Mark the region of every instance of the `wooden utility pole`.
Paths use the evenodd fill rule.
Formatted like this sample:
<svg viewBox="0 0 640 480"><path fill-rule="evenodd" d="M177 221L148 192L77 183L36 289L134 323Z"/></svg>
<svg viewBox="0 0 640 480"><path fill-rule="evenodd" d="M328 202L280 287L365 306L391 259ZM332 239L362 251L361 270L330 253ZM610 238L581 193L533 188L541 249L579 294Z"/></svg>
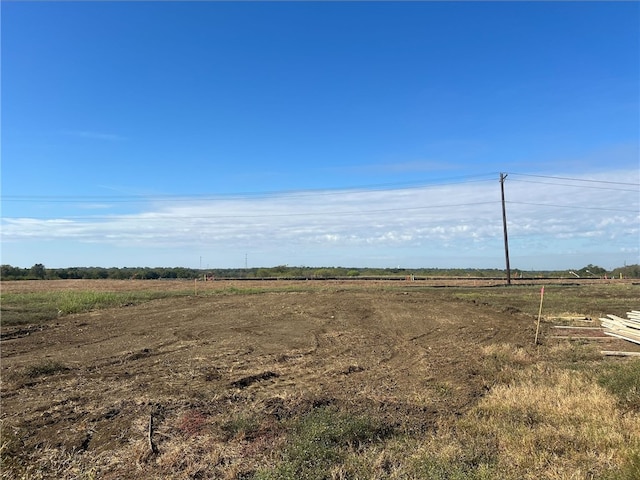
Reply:
<svg viewBox="0 0 640 480"><path fill-rule="evenodd" d="M504 239L505 255L506 263L507 285L511 285L511 277L509 257L508 243L507 224L505 203L504 184L507 174L501 173L500 174L501 193L502 203L502 211L503 225Z"/></svg>

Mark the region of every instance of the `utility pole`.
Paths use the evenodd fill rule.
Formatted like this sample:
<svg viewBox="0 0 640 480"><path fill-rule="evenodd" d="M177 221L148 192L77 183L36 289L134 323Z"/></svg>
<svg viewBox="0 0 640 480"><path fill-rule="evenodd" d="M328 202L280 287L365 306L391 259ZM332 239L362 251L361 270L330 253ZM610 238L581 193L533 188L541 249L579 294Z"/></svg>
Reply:
<svg viewBox="0 0 640 480"><path fill-rule="evenodd" d="M502 203L502 213L503 225L504 239L505 255L506 263L507 285L511 285L511 275L509 257L508 243L507 224L505 203L504 184L507 174L501 173L500 174L501 193Z"/></svg>

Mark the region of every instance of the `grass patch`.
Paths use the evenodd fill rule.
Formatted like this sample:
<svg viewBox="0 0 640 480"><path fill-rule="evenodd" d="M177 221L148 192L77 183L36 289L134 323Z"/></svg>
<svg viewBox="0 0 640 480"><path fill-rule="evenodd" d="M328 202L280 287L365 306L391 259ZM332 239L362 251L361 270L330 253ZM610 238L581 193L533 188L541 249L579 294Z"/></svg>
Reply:
<svg viewBox="0 0 640 480"><path fill-rule="evenodd" d="M100 309L134 305L155 299L181 295L185 294L180 292L144 291L118 292L83 291L50 291L46 292L16 293L6 293L2 295L2 325L13 325L42 322L54 319L61 315L86 312Z"/></svg>
<svg viewBox="0 0 640 480"><path fill-rule="evenodd" d="M250 295L261 294L278 291L279 290L271 288L267 289L263 288L247 287L241 288L234 286L228 286L220 290L216 290L209 292L204 291L203 294L217 294L221 293L229 295Z"/></svg>
<svg viewBox="0 0 640 480"><path fill-rule="evenodd" d="M423 478L433 480L492 480L499 477L494 474L490 466L483 464L476 467L471 467L462 465L454 461L444 461L440 459L427 457L418 461L413 467L413 473L410 478Z"/></svg>
<svg viewBox="0 0 640 480"><path fill-rule="evenodd" d="M3 325L13 325L29 323L36 323L53 319L58 316L58 310L55 300L58 295L56 292L40 292L38 293L3 293L0 307Z"/></svg>
<svg viewBox="0 0 640 480"><path fill-rule="evenodd" d="M294 421L285 447L282 452L282 458L276 468L270 471L263 470L256 474L254 478L263 480L272 479L294 479L323 480L332 478L332 473L345 468L344 464L348 457L348 453L361 450L365 445L379 441L390 433L390 429L378 424L369 418L338 411L329 407L321 407ZM346 478L352 478L348 474Z"/></svg>
<svg viewBox="0 0 640 480"><path fill-rule="evenodd" d="M397 465L393 478L466 479L519 479L600 478L606 480L627 480L640 478L640 411L638 407L640 382L640 360L608 363L581 346L561 345L539 354L520 347L498 344L483 348L483 368L492 381L490 390L476 405L458 419L441 418L435 433L427 435L425 439L409 438L407 445L398 449L403 458L396 453L392 464Z"/></svg>
<svg viewBox="0 0 640 480"><path fill-rule="evenodd" d="M69 314L78 313L107 308L133 305L159 298L164 298L170 296L174 296L175 292L106 292L86 291L84 292L62 292L57 301L58 310L63 314Z"/></svg>
<svg viewBox="0 0 640 480"><path fill-rule="evenodd" d="M317 291L317 287L303 282L294 285L286 284L279 287L278 282L265 282L265 286L255 287L250 287L226 286L220 290L214 290L208 291L203 289L202 291L203 295L213 294L214 295L222 293L222 294L235 295L250 295L276 293L299 293Z"/></svg>
<svg viewBox="0 0 640 480"><path fill-rule="evenodd" d="M534 360L531 351L531 347L527 348L504 343L499 344L489 344L481 348L482 356L482 368L480 373L482 376L486 385L491 387L497 384L506 384L512 382L517 376L519 371L532 364Z"/></svg>
<svg viewBox="0 0 640 480"><path fill-rule="evenodd" d="M616 472L621 466L633 461L633 456L640 448L640 418L636 415L626 415L616 406L616 399L605 390L580 373L566 370L557 370L547 366L537 366L526 371L516 384L496 386L457 426L475 438L497 438L497 469L503 475L511 471L510 478L603 478Z"/></svg>
<svg viewBox="0 0 640 480"><path fill-rule="evenodd" d="M615 395L621 405L625 408L640 412L640 360L636 359L622 363L608 365L604 371L598 376L598 383L614 395ZM640 455L638 460L640 463Z"/></svg>
<svg viewBox="0 0 640 480"><path fill-rule="evenodd" d="M543 317L561 316L567 312L577 312L581 315L585 315L591 318L597 318L611 313L624 317L627 310L637 304L637 300L640 290L638 286L627 284L604 284L600 285L565 286L559 285L546 285L543 306ZM457 288L449 290L445 293L458 299L475 302L479 304L489 305L500 310L515 310L537 317L540 300L540 286L521 286L485 288Z"/></svg>
<svg viewBox="0 0 640 480"><path fill-rule="evenodd" d="M38 378L36 377L51 375L69 370L70 369L60 362L54 361L46 361L26 368L25 375L30 378Z"/></svg>
<svg viewBox="0 0 640 480"><path fill-rule="evenodd" d="M226 440L235 439L250 439L259 431L261 424L257 418L251 415L242 414L238 414L223 423L222 427Z"/></svg>
<svg viewBox="0 0 640 480"><path fill-rule="evenodd" d="M607 480L636 480L640 478L640 452L636 452L631 454L625 463L620 469L609 476Z"/></svg>

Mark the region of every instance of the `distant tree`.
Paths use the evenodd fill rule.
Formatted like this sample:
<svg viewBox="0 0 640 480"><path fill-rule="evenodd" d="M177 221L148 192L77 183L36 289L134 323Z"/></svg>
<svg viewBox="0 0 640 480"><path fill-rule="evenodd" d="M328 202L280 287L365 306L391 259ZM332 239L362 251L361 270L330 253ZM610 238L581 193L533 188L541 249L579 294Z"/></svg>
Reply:
<svg viewBox="0 0 640 480"><path fill-rule="evenodd" d="M17 279L24 278L26 274L26 269L21 268L12 266L7 264L0 267L0 277L4 280L13 280Z"/></svg>
<svg viewBox="0 0 640 480"><path fill-rule="evenodd" d="M606 269L595 265L589 264L576 272L582 277L597 276L602 276L607 273Z"/></svg>
<svg viewBox="0 0 640 480"><path fill-rule="evenodd" d="M336 273L335 274L335 269L329 268L319 268L321 269L316 269L314 272L314 276L317 278L330 278L335 277Z"/></svg>
<svg viewBox="0 0 640 480"><path fill-rule="evenodd" d="M72 267L67 269L67 278L70 279L82 279L83 275L80 268L78 267Z"/></svg>
<svg viewBox="0 0 640 480"><path fill-rule="evenodd" d="M118 280L128 279L130 276L126 269L122 269L114 267L112 267L107 270L108 275L107 278L112 279L120 279Z"/></svg>
<svg viewBox="0 0 640 480"><path fill-rule="evenodd" d="M38 279L44 279L46 275L46 270L44 265L39 263L34 265L33 265L30 270L30 275L35 278Z"/></svg>
<svg viewBox="0 0 640 480"><path fill-rule="evenodd" d="M147 279L156 279L160 278L160 274L154 269L145 269L145 270L142 277L140 278Z"/></svg>
<svg viewBox="0 0 640 480"><path fill-rule="evenodd" d="M614 269L611 273L614 278L622 276L622 277L627 278L640 278L640 264L635 264L633 265L628 265Z"/></svg>
<svg viewBox="0 0 640 480"><path fill-rule="evenodd" d="M163 273L162 274L162 278L176 279L177 277L177 273L175 269L169 268L170 269L165 269Z"/></svg>

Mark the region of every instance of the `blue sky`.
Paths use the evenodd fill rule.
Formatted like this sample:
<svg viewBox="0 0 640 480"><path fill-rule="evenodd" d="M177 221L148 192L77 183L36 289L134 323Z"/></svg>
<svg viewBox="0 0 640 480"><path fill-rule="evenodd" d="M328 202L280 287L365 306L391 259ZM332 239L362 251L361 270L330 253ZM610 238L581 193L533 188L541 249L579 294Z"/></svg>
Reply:
<svg viewBox="0 0 640 480"><path fill-rule="evenodd" d="M23 266L200 266L230 267L279 265L407 267L502 267L504 263L498 172L509 173L505 183L512 267L523 269L571 269L591 263L608 268L640 262L640 100L640 5L635 2L275 2L88 2L34 3L2 2L2 263Z"/></svg>

